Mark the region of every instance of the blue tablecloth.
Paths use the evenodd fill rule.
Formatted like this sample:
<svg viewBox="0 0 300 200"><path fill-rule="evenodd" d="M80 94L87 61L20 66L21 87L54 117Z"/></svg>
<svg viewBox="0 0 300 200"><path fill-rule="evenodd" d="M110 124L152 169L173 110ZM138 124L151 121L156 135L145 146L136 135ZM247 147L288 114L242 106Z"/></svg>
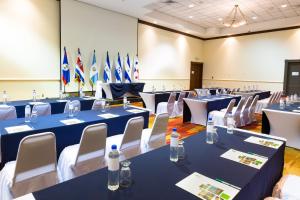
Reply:
<svg viewBox="0 0 300 200"><path fill-rule="evenodd" d="M55 98L50 98L52 99L46 99L38 100L38 102L45 102L50 103L51 107L51 112L52 114L56 114L63 113L64 111L65 106L66 102L58 102L59 99ZM11 105L16 107L17 117L19 118L23 118L25 114L25 106L29 104L33 100L22 100L20 101L13 101L8 103L8 105ZM67 100L79 100L81 103L81 110L91 110L94 101L93 99L89 100L77 97L70 97L72 98L67 98Z"/></svg>
<svg viewBox="0 0 300 200"><path fill-rule="evenodd" d="M266 107L265 109L268 109L281 111L292 112L294 113L293 110L298 110L300 106L300 103L298 102L290 105L283 107L285 108L280 108L280 104L272 104ZM267 134L271 133L270 132L270 127L269 120L263 110L262 113L262 128L261 132Z"/></svg>
<svg viewBox="0 0 300 200"><path fill-rule="evenodd" d="M131 159L132 164L130 166L132 172L133 184L130 188L122 189L112 192L107 189L107 168L102 169L55 186L33 193L36 200L65 200L69 199L76 200L81 200L85 199L92 200L106 199L117 200L200 200L197 197L174 185L192 173L197 172L213 179L220 179L241 188L241 190L235 199L238 200L259 200L271 195L273 186L281 178L284 161L284 144L278 150L242 141L251 135L244 132L237 132L232 135L227 134L226 130L219 128L219 142L215 145L206 144L205 139L205 131L186 139L184 144L186 153L186 159L175 164L169 161L169 145ZM260 170L219 157L225 152L231 148L245 152L250 152L267 157L269 160Z"/></svg>
<svg viewBox="0 0 300 200"><path fill-rule="evenodd" d="M207 114L209 114L209 112L216 110L220 110L226 108L231 100L234 99L236 99L236 104L234 105L237 105L241 98L240 96L222 95L217 95L219 96L213 95L209 96L193 97L191 98L200 100L205 99L212 99L211 101L207 101ZM189 122L191 119L191 112L188 106L184 100L183 115L183 122ZM219 97L224 97L224 99L215 99L214 101L214 98L221 98Z"/></svg>
<svg viewBox="0 0 300 200"><path fill-rule="evenodd" d="M105 119L98 116L100 114L104 114L100 111L81 111L76 118L84 121L84 123L77 124L73 125L65 125L59 121L62 120L68 119L67 114L56 114L49 116L39 117L37 123L29 123L29 125L35 129L31 131L22 132L18 133L8 134L5 129L7 127L19 125L24 125L24 118L20 118L12 120L5 120L0 123L1 139L2 167L6 162L17 159L16 158L19 142L26 136L33 134L49 131L55 133L56 137L57 152L58 156L62 150L67 146L79 143L83 129L87 126L92 124L101 123L107 123L108 127L108 131L107 136L110 136L123 133L125 127L128 120L133 117L140 116L144 116L144 128L148 128L149 116L149 111L144 111L141 113L135 114L128 112L121 107L114 107L106 112L119 115L119 117L109 119Z"/></svg>
<svg viewBox="0 0 300 200"><path fill-rule="evenodd" d="M127 92L132 94L136 96L139 96L139 92L142 92L144 88L145 83L110 83L110 87L113 98L114 99L116 99L121 97Z"/></svg>

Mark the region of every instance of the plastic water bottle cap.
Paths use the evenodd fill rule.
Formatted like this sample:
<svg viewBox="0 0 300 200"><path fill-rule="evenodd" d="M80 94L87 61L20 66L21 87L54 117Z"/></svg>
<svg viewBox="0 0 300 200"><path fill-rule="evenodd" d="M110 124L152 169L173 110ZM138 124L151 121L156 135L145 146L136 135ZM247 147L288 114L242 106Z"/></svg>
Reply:
<svg viewBox="0 0 300 200"><path fill-rule="evenodd" d="M177 128L173 128L173 132L177 131Z"/></svg>
<svg viewBox="0 0 300 200"><path fill-rule="evenodd" d="M212 120L212 117L209 117L208 120Z"/></svg>
<svg viewBox="0 0 300 200"><path fill-rule="evenodd" d="M112 145L111 148L112 150L116 150L117 149L117 145Z"/></svg>

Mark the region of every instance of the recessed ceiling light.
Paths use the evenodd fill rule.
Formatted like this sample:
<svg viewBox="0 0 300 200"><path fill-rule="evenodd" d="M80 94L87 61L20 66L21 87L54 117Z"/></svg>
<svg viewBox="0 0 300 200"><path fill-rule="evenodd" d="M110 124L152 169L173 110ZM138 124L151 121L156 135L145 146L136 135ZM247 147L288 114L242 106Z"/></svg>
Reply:
<svg viewBox="0 0 300 200"><path fill-rule="evenodd" d="M252 19L255 20L257 19L257 16L252 16Z"/></svg>
<svg viewBox="0 0 300 200"><path fill-rule="evenodd" d="M196 5L192 4L191 4L187 7L192 8Z"/></svg>
<svg viewBox="0 0 300 200"><path fill-rule="evenodd" d="M224 19L222 18L218 18L218 21L222 21Z"/></svg>
<svg viewBox="0 0 300 200"><path fill-rule="evenodd" d="M194 18L192 17L194 16L189 16L190 19Z"/></svg>
<svg viewBox="0 0 300 200"><path fill-rule="evenodd" d="M191 31L186 31L187 34L191 33L189 32Z"/></svg>
<svg viewBox="0 0 300 200"><path fill-rule="evenodd" d="M153 21L154 24L157 24L157 21Z"/></svg>
<svg viewBox="0 0 300 200"><path fill-rule="evenodd" d="M286 8L287 6L287 4L282 4L281 6L282 8Z"/></svg>

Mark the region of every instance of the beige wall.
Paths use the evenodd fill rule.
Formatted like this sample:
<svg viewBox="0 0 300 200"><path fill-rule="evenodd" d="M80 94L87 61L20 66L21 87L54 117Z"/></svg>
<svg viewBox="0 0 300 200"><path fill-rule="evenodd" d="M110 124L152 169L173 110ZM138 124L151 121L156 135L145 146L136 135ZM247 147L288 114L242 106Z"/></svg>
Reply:
<svg viewBox="0 0 300 200"><path fill-rule="evenodd" d="M238 37L232 37L224 39L210 40L204 42L204 84L212 86L239 87L243 88L246 85L259 85L260 89L282 90L283 86L284 72L284 63L285 59L299 59L300 55L300 29L274 32Z"/></svg>
<svg viewBox="0 0 300 200"><path fill-rule="evenodd" d="M140 64L140 80L146 83L145 90L151 90L153 85L158 90L162 90L163 84L167 90L175 88L176 89L189 89L190 67L191 61L202 62L203 60L203 41L201 40L189 37L179 34L152 27L144 24L138 24L138 52Z"/></svg>
<svg viewBox="0 0 300 200"><path fill-rule="evenodd" d="M59 88L59 28L59 4L57 1L49 0L0 0L0 34L1 32L0 42L1 46L0 51L0 91L7 90L10 99L26 99L31 97L32 91L35 88L39 94L43 93L47 96L55 96Z"/></svg>

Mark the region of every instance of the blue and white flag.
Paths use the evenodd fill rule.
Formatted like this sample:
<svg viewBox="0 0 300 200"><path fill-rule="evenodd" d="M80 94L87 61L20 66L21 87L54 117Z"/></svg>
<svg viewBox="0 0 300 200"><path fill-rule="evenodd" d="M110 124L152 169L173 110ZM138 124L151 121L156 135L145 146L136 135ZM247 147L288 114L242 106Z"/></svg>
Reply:
<svg viewBox="0 0 300 200"><path fill-rule="evenodd" d="M125 81L126 83L130 83L132 82L131 79L131 67L129 55L127 53L127 58L125 64L125 74L124 78L125 76Z"/></svg>
<svg viewBox="0 0 300 200"><path fill-rule="evenodd" d="M64 56L62 66L62 78L64 85L67 85L70 81L70 69L68 61L68 59L66 51L66 47L64 47Z"/></svg>
<svg viewBox="0 0 300 200"><path fill-rule="evenodd" d="M123 77L122 68L122 64L119 52L118 55L117 59L115 63L115 73L116 83L122 83L122 75Z"/></svg>
<svg viewBox="0 0 300 200"><path fill-rule="evenodd" d="M107 50L107 55L105 64L104 68L103 79L104 77L104 82L109 83L113 82L112 81L111 72L111 67L109 57L108 51Z"/></svg>
<svg viewBox="0 0 300 200"><path fill-rule="evenodd" d="M92 64L90 70L90 79L92 86L95 85L99 78L99 74L96 63L96 58L95 51L94 49Z"/></svg>
<svg viewBox="0 0 300 200"><path fill-rule="evenodd" d="M134 76L134 80L137 81L139 80L139 64L137 54L134 59L133 68L134 72L133 70Z"/></svg>

